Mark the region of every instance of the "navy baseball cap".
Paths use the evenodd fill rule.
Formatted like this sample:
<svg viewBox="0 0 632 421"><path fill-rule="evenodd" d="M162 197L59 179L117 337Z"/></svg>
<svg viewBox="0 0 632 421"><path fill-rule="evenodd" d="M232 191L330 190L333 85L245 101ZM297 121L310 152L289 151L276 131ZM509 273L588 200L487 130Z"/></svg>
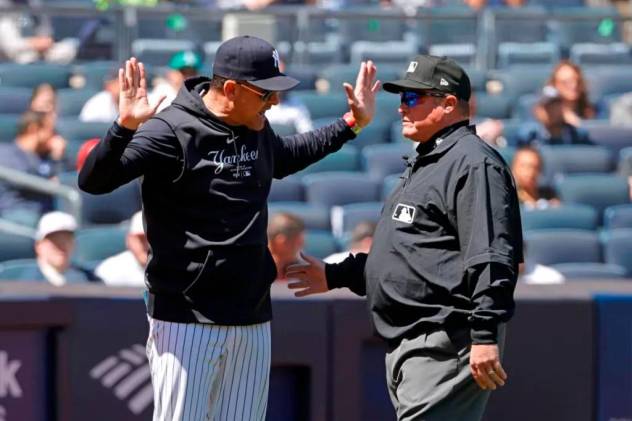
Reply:
<svg viewBox="0 0 632 421"><path fill-rule="evenodd" d="M391 82L384 83L383 87L385 91L393 93L399 93L403 91L418 91L429 90L451 94L462 100L469 101L471 94L471 86L469 77L463 69L453 60L446 57L441 57L426 55L418 55L409 64L404 79Z"/></svg>
<svg viewBox="0 0 632 421"><path fill-rule="evenodd" d="M230 39L221 44L216 53L213 66L213 74L229 79L247 81L252 85L268 91L287 91L298 85L299 81L282 73L279 69L280 58L276 49L265 40L255 37L246 35Z"/></svg>

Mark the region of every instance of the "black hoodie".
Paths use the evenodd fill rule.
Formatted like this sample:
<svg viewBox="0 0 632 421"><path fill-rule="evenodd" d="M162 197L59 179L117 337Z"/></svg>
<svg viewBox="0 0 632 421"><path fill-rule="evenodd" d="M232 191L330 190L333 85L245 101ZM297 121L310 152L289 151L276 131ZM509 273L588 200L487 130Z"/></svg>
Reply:
<svg viewBox="0 0 632 421"><path fill-rule="evenodd" d="M229 126L209 112L201 97L209 88L209 78L188 79L172 105L148 121L135 133L114 123L105 138L89 156L79 175L79 185L82 190L95 194L106 193L142 175L142 196L147 236L150 246L146 277L149 315L158 319L177 322L202 322L232 325L260 323L271 319L270 285L276 276L275 266L267 246L267 199L273 177L281 178L298 171L337 150L354 135L341 118L332 124L305 134L284 137L276 136L267 121L262 131L253 131L243 126Z"/></svg>

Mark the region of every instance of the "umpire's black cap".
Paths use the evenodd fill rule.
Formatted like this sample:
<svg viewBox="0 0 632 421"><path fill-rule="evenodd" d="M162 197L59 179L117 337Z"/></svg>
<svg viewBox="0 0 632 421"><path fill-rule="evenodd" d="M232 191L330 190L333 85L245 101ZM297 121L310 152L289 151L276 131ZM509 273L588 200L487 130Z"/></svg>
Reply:
<svg viewBox="0 0 632 421"><path fill-rule="evenodd" d="M247 81L252 85L268 91L285 91L293 88L298 85L299 81L284 74L279 70L280 58L276 49L265 40L255 37L246 35L230 39L221 44L216 53L213 66L213 74L229 79Z"/></svg>
<svg viewBox="0 0 632 421"><path fill-rule="evenodd" d="M409 64L404 79L391 82L384 83L383 87L385 91L393 93L399 93L403 91L416 91L431 90L451 94L462 100L469 101L471 94L471 86L469 77L463 69L453 60L445 57L441 57L426 55L417 55Z"/></svg>

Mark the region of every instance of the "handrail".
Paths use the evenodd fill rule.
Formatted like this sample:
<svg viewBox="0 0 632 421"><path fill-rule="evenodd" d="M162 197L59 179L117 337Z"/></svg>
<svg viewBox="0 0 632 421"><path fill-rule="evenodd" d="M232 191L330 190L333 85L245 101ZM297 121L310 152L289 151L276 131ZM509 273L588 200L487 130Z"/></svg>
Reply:
<svg viewBox="0 0 632 421"><path fill-rule="evenodd" d="M4 166L0 166L0 180L7 182L18 187L27 189L42 193L61 197L67 200L70 204L70 213L75 217L77 221L81 221L81 198L79 192L73 188L45 178L29 174Z"/></svg>

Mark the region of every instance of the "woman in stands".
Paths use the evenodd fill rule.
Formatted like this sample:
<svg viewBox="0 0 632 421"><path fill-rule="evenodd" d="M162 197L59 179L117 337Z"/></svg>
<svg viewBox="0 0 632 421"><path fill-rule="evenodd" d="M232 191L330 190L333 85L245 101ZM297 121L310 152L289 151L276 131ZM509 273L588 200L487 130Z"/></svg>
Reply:
<svg viewBox="0 0 632 421"><path fill-rule="evenodd" d="M593 106L589 101L586 83L580 67L568 60L562 60L554 69L546 85L552 87L559 93L562 104L562 110L565 123L578 127L583 119L590 119L595 117L595 110ZM536 119L546 126L549 121L550 117L545 107L539 104L534 107L534 112Z"/></svg>
<svg viewBox="0 0 632 421"><path fill-rule="evenodd" d="M32 111L47 113L52 112L56 112L57 108L57 93L55 88L50 83L42 83L35 87L30 100L29 109Z"/></svg>

